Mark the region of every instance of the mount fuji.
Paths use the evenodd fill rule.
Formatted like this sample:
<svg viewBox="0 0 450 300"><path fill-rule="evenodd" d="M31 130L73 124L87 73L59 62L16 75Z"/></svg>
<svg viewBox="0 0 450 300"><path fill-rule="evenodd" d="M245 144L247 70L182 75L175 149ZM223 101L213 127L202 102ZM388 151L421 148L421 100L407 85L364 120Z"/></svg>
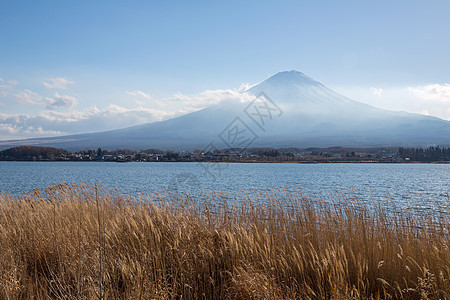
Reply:
<svg viewBox="0 0 450 300"><path fill-rule="evenodd" d="M434 117L403 112L395 112L377 108L348 98L335 92L302 73L295 71L284 71L276 74L244 92L248 101L230 99L195 112L164 121L149 123L118 130L56 137L0 142L0 148L22 145L31 145L50 146L73 150L101 147L107 149L123 148L136 149L156 148L174 150L182 150L203 149L212 144L217 148L244 147L328 147L334 146L357 147L407 146L450 145L450 122ZM243 138L236 139L236 134L245 132Z"/></svg>

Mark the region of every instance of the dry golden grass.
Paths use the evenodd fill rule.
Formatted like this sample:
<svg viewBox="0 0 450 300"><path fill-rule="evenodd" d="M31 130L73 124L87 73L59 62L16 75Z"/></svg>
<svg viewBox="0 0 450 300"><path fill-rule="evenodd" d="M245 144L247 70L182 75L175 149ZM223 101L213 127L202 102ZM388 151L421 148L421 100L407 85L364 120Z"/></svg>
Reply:
<svg viewBox="0 0 450 300"><path fill-rule="evenodd" d="M63 184L45 191L32 193L23 197L0 196L0 299L35 299L58 298L83 299L186 299L210 298L225 299L284 299L293 298L316 299L446 299L450 297L449 207L433 217L419 216L408 210L398 213L390 212L389 202L369 211L365 206L343 196L330 203L321 202L307 197L299 191L289 192L281 190L260 194L256 192L241 196L239 206L226 203L222 193L213 194L204 203L197 203L187 196L171 199L165 194L132 199L116 191L107 191L88 184L73 185Z"/></svg>

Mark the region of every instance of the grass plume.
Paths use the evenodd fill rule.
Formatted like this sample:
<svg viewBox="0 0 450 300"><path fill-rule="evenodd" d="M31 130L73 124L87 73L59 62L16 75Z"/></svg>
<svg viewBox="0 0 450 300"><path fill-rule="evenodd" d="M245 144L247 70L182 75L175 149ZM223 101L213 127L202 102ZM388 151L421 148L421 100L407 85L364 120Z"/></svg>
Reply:
<svg viewBox="0 0 450 300"><path fill-rule="evenodd" d="M449 241L450 209L448 205L432 216L417 214L412 210L392 211L388 202L370 208L343 195L331 201L318 201L298 191L281 190L241 194L237 202L230 202L222 193L214 193L201 202L188 196L171 197L163 193L133 198L116 191L84 183L79 184L63 184L41 191L37 190L19 198L0 194L0 299L62 298L81 299L170 299L177 298L196 299L200 298L231 299L283 299L294 298L317 299L445 299L450 298L450 262Z"/></svg>

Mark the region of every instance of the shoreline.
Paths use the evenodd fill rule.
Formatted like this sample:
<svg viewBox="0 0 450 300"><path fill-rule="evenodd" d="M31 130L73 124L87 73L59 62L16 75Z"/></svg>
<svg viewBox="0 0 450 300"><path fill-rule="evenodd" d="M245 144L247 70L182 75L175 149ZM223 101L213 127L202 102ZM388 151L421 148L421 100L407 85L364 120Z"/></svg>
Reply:
<svg viewBox="0 0 450 300"><path fill-rule="evenodd" d="M450 161L433 161L429 162L421 161L397 162L393 161L257 161L253 160L233 161L223 161L201 160L187 160L165 161L117 161L95 160L0 160L0 162L72 162L76 163L83 162L90 162L113 163L178 163L242 163L246 163L253 164L251 163L278 164L450 164Z"/></svg>

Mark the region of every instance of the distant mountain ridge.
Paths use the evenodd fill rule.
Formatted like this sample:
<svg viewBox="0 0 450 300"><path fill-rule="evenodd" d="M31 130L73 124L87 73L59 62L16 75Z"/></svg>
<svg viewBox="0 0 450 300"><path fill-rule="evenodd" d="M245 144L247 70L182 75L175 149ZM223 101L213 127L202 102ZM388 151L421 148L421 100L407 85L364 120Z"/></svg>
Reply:
<svg viewBox="0 0 450 300"><path fill-rule="evenodd" d="M380 109L348 98L335 92L302 73L295 71L284 71L276 74L245 92L257 96L264 95L268 100L263 102L241 103L237 101L225 101L198 111L165 121L149 123L117 130L94 133L63 136L59 137L0 142L0 148L22 145L49 146L73 150L101 147L107 149L125 148L136 149L158 148L168 150L181 150L204 149L213 142L214 147L221 148L238 145L246 147L329 147L334 146L357 147L409 146L450 145L450 122L434 117L402 112L397 112ZM247 136L242 141L249 140L250 144L245 143L237 144L230 143L230 130L241 132L246 130ZM265 122L263 126L257 122Z"/></svg>

